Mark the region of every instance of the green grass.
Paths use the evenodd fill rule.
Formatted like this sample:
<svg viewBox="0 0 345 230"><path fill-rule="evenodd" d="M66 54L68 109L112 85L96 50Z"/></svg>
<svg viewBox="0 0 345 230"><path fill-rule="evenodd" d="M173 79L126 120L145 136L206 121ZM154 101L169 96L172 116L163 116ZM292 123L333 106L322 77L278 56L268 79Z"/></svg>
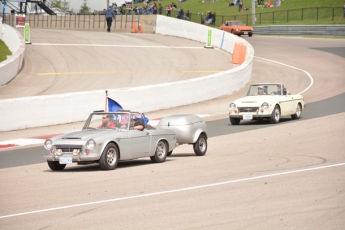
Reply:
<svg viewBox="0 0 345 230"><path fill-rule="evenodd" d="M1 40L0 41L0 62L1 62L7 59L6 56L8 56L12 55L12 53L8 48L5 43Z"/></svg>
<svg viewBox="0 0 345 230"><path fill-rule="evenodd" d="M295 25L320 24L345 24L345 20L343 18L343 8L344 0L282 0L282 5L279 7L264 8L260 7L255 8L257 20L255 25L270 25L274 24ZM202 14L204 18L207 12L207 11L216 12L216 27L220 26L225 20L233 20L235 19L244 21L246 24L251 25L251 20L252 9L251 0L243 0L244 7L251 9L238 12L238 6L228 7L228 2L232 2L232 0L218 0L214 2L211 0L203 3L203 0L188 0L185 2L179 3L175 0L174 1L178 8L182 8L185 13L188 9L192 14L191 21L200 23ZM156 1L157 7L160 3L165 10L165 5L171 5L172 0L164 0L160 1ZM178 11L173 11L171 16L176 17ZM137 3L133 6L143 6L143 3ZM167 13L163 10L163 14ZM272 0L273 3L276 0ZM302 14L302 8L304 8Z"/></svg>

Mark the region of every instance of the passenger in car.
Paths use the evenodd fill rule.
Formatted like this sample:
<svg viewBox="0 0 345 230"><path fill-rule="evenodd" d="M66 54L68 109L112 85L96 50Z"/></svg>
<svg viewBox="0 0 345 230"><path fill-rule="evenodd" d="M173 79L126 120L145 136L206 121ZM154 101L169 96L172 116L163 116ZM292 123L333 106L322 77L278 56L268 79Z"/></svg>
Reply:
<svg viewBox="0 0 345 230"><path fill-rule="evenodd" d="M144 129L144 127L141 120L137 120L136 117L133 116L131 119L130 124L130 129L135 130L140 130L140 131Z"/></svg>
<svg viewBox="0 0 345 230"><path fill-rule="evenodd" d="M277 85L277 91L273 91L272 94L278 95L282 95L281 86L282 85Z"/></svg>

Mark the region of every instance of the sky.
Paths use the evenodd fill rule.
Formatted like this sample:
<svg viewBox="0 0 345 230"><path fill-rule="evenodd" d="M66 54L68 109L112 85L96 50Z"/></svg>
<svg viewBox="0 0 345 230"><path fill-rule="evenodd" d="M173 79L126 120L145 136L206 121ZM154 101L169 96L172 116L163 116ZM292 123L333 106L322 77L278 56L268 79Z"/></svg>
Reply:
<svg viewBox="0 0 345 230"><path fill-rule="evenodd" d="M102 10L105 8L107 8L107 0L87 0L87 4L90 9L90 12L92 12L95 10ZM78 12L80 8L83 3L83 0L67 0L65 1L70 3L70 8L73 8L75 12ZM115 2L119 5L124 3L126 1L124 0L109 0L109 3ZM20 1L21 0L6 0L17 6L20 3L16 3ZM1 2L0 4L1 14L3 11L3 7ZM9 13L10 11L9 7L6 7L6 13ZM63 1L65 0L61 0Z"/></svg>

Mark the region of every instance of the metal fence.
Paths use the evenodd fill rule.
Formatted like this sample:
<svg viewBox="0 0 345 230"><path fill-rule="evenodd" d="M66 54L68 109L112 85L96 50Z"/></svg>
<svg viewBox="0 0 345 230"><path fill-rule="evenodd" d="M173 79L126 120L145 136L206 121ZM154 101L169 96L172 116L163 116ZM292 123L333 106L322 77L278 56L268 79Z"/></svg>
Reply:
<svg viewBox="0 0 345 230"><path fill-rule="evenodd" d="M314 8L307 8L293 9L277 11L261 13L256 12L261 9L257 7L255 16L256 20L255 25L270 25L291 23L300 24L318 24L322 23L326 24L330 24L330 22L343 21L343 7L316 7ZM243 21L247 25L252 25L252 14L246 14L242 13L231 15L217 15L215 18L215 22L213 22L211 26L219 27L221 25L226 21L231 20L239 20ZM203 19L205 19L206 15L191 13L189 20L197 23L201 23ZM171 17L177 17L177 11L171 11Z"/></svg>
<svg viewBox="0 0 345 230"><path fill-rule="evenodd" d="M40 28L63 29L90 30L106 30L107 24L104 15L64 15L66 16L53 15L31 14L27 14L25 17L25 23L29 23L31 28ZM148 15L143 17L143 15L116 15L113 21L112 25L112 29L127 31L131 31L133 23L137 29L139 23L141 23L143 28L147 32L153 32L153 27L155 26L156 16L154 15ZM10 25L16 28L16 15L12 14L5 14L5 23Z"/></svg>

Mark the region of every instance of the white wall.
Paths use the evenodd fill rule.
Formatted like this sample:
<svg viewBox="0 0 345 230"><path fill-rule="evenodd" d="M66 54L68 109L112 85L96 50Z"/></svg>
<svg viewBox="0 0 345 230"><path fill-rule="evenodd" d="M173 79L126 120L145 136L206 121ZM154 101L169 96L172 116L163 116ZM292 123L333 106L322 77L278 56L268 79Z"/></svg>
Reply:
<svg viewBox="0 0 345 230"><path fill-rule="evenodd" d="M4 85L11 81L18 73L22 68L25 46L24 40L21 34L14 28L6 24L2 24L2 22L0 22L2 28L0 29L1 34L0 39L5 42L8 47L12 53L12 55L8 57L6 61L0 62L0 86Z"/></svg>
<svg viewBox="0 0 345 230"><path fill-rule="evenodd" d="M108 96L118 102L126 109L130 109L145 112L154 111L184 105L190 104L219 97L225 95L230 94L245 85L251 77L254 52L252 46L243 39L225 32L222 48L232 54L235 41L247 44L247 53L245 62L241 65L233 69L203 77L182 81L145 86L112 90L108 90ZM105 90L94 91L54 95L29 97L4 100L0 100L0 131L5 131L23 129L33 127L44 126L67 123L85 120L91 111L104 109L105 95ZM210 27L205 26L183 20L157 15L156 33L182 37L206 43L207 33ZM213 28L213 47L220 47L222 40L223 32Z"/></svg>

